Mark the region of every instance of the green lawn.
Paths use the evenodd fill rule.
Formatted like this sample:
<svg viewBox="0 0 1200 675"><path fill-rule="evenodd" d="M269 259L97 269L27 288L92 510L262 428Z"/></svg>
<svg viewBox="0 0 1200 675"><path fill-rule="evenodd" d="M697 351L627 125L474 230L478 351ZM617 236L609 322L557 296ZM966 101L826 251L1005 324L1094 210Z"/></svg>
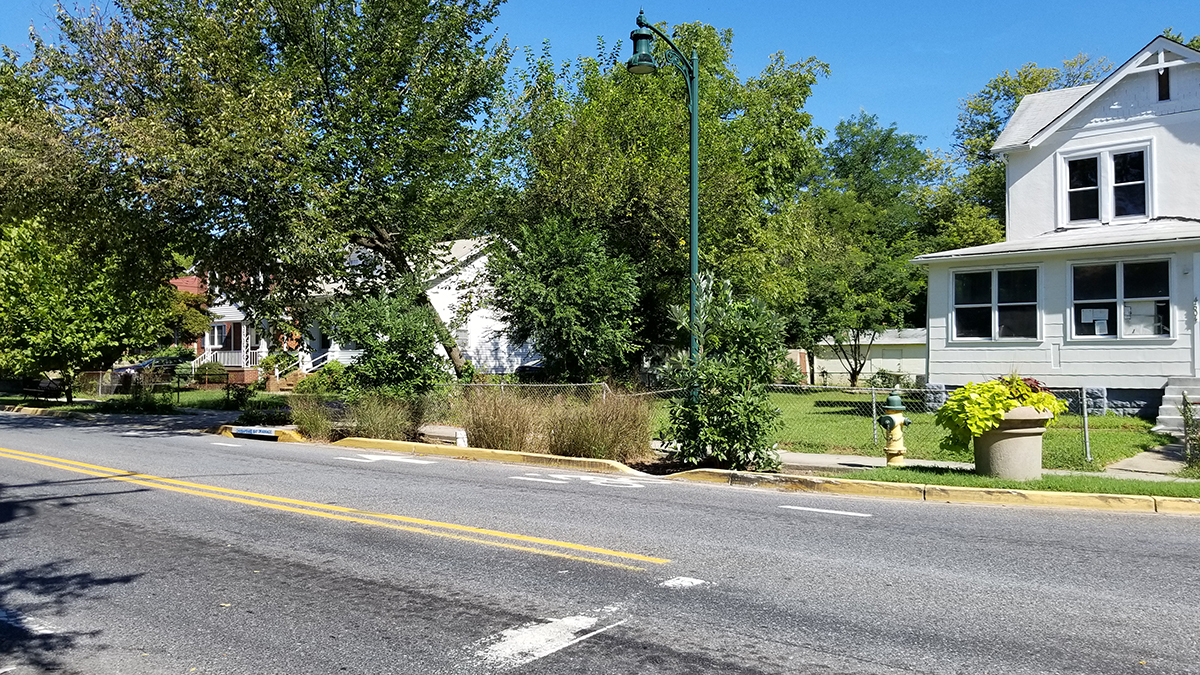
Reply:
<svg viewBox="0 0 1200 675"><path fill-rule="evenodd" d="M968 471L927 467L906 467L902 468L880 468L833 476L839 478L892 482L989 488L1142 495L1200 498L1200 482L1171 482L1132 480L1117 478L1047 474L1041 480L1029 481L1010 481L980 476Z"/></svg>
<svg viewBox="0 0 1200 675"><path fill-rule="evenodd" d="M769 396L782 413L782 425L776 437L781 449L794 452L883 456L883 433L874 420L882 411L883 394L879 393L873 408L871 395L834 390L800 390L793 392L775 391ZM1088 422L1092 461L1086 461L1082 416L1062 414L1044 436L1043 464L1046 468L1087 471L1098 471L1108 464L1134 455L1145 450L1172 442L1171 437L1150 432L1153 423L1141 419L1115 416L1090 416ZM905 429L905 442L909 458L927 460L973 462L973 453L969 448L945 449L940 446L946 432L935 424L933 412L919 412L920 401L906 400L906 415L913 423ZM665 428L667 401L655 401L655 431Z"/></svg>

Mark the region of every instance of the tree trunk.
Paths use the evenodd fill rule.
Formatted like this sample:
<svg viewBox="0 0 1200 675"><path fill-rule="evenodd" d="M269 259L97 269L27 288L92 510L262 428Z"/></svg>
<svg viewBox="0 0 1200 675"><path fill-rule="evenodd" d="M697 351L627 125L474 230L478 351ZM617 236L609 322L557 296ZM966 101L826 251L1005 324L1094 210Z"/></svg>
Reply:
<svg viewBox="0 0 1200 675"><path fill-rule="evenodd" d="M444 321L430 301L427 293L422 293L419 297L419 301L429 306L435 319L439 332L439 338L450 359L457 378L461 378L466 367L466 361Z"/></svg>

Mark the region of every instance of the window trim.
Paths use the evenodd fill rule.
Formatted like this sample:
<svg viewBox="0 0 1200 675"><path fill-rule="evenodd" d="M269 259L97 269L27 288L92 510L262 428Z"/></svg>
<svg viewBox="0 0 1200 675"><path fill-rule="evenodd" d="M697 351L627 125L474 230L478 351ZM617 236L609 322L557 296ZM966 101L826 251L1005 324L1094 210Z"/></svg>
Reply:
<svg viewBox="0 0 1200 675"><path fill-rule="evenodd" d="M1116 224L1147 222L1156 215L1156 192L1154 138L1142 138L1116 144L1100 144L1059 151L1056 155L1056 187L1055 194L1058 229L1068 229ZM1146 214L1115 217L1115 183L1113 155L1139 151L1144 152L1144 177L1146 205ZM1099 219L1070 221L1069 198L1069 162L1095 156L1098 160Z"/></svg>
<svg viewBox="0 0 1200 675"><path fill-rule="evenodd" d="M949 302L949 313L947 343L1021 343L1025 344L1041 342L1044 338L1044 313L1045 283L1044 264L1009 264L994 266L955 268L949 270L948 294ZM1037 337L999 337L998 271L1036 270L1037 274L1037 299L1035 303L1004 303L1008 305L1020 305L1035 304ZM960 274L980 273L990 271L992 280L991 287L991 337L957 337L957 305L955 300L955 275ZM961 307L983 307L983 304L966 304Z"/></svg>
<svg viewBox="0 0 1200 675"><path fill-rule="evenodd" d="M1068 285L1067 306L1065 320L1069 327L1068 334L1070 339L1084 342L1173 340L1178 338L1173 300L1176 283L1172 279L1175 268L1173 256L1148 256L1143 257L1097 260L1070 260L1067 265ZM1124 268L1125 264L1139 264L1162 262L1167 263L1168 294L1165 296L1169 320L1168 333L1164 335L1125 335L1124 305L1126 300L1125 295ZM1113 335L1077 335L1075 328L1075 304L1094 304L1108 300L1075 300L1074 285L1075 281L1074 268L1081 266L1099 266L1101 265L1116 265L1116 297L1113 301L1116 306L1116 314L1114 318L1116 329ZM1162 296L1151 298L1136 298L1133 300L1161 300Z"/></svg>

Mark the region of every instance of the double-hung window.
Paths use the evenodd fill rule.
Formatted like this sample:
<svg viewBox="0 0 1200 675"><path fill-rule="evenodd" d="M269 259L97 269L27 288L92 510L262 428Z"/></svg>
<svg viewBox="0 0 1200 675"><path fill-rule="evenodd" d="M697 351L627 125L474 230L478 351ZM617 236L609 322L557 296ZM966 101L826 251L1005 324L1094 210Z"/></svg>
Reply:
<svg viewBox="0 0 1200 675"><path fill-rule="evenodd" d="M1143 219L1150 214L1149 203L1149 145L1144 143L1124 148L1071 155L1064 158L1065 181L1064 218L1067 225L1081 225Z"/></svg>
<svg viewBox="0 0 1200 675"><path fill-rule="evenodd" d="M1163 260L1087 264L1075 265L1072 269L1073 301L1073 328L1075 337L1165 337L1170 335L1170 262Z"/></svg>
<svg viewBox="0 0 1200 675"><path fill-rule="evenodd" d="M1038 339L1038 269L1030 268L954 272L954 339Z"/></svg>

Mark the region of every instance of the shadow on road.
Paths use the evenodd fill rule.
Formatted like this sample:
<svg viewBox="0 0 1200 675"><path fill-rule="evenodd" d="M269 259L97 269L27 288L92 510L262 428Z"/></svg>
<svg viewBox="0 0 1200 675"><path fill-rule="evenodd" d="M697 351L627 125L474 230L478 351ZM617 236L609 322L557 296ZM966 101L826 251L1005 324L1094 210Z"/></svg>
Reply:
<svg viewBox="0 0 1200 675"><path fill-rule="evenodd" d="M96 414L95 419L87 420L28 415L16 413L0 413L0 429L37 430L68 426L100 433L121 435L132 433L141 437L168 437L183 434L197 434L209 428L232 423L240 413L236 411L206 410L184 415L104 414Z"/></svg>
<svg viewBox="0 0 1200 675"><path fill-rule="evenodd" d="M13 558L0 559L0 669L13 662L31 667L40 672L70 672L61 659L65 652L76 646L82 639L96 637L99 631L65 630L54 625L55 618L67 616L72 605L104 599L104 588L135 582L142 574L103 576L80 570L81 565L74 560L63 559L31 566L17 566ZM92 483L100 477L19 485L0 485L0 540L11 539L19 521L35 518L40 510L48 507L69 508L83 500L144 491L149 488L127 490L17 497L13 490Z"/></svg>

